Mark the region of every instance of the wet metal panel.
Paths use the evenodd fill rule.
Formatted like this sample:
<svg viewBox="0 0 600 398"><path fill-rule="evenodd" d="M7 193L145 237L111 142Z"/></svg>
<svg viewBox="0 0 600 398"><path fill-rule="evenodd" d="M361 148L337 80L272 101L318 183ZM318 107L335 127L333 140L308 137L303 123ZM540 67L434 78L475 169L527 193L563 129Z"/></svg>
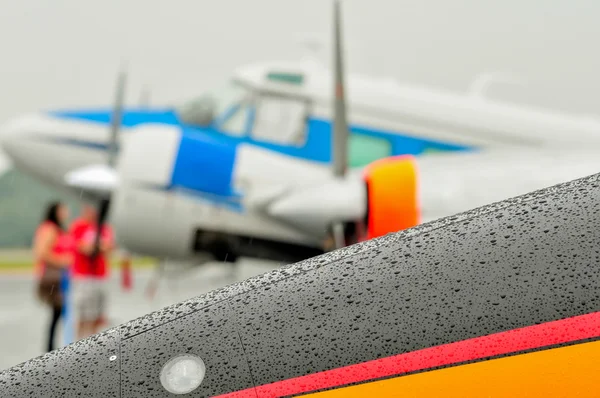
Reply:
<svg viewBox="0 0 600 398"><path fill-rule="evenodd" d="M394 241L365 252L334 261L321 267L257 289L233 298L241 336L257 386L273 382L497 333L600 311L600 190L597 183L575 184L575 189L549 190L505 203L492 211L479 210L479 218L458 217L453 224L444 219L435 229L427 225L396 235ZM493 351L489 344L484 351Z"/></svg>
<svg viewBox="0 0 600 398"><path fill-rule="evenodd" d="M120 373L118 356L119 348L119 334L115 328L86 339L81 340L59 350L54 351L0 374L0 396L13 398L32 397L100 397L115 398L120 396L119 391Z"/></svg>
<svg viewBox="0 0 600 398"><path fill-rule="evenodd" d="M241 390L253 387L251 376L231 311L226 302L221 302L123 340L121 349L122 363L122 398L135 397L170 397L174 396L162 387L160 380L161 369L169 360L181 354L191 354L200 358L206 366L206 373L200 387L184 396L203 397L216 396L237 390Z"/></svg>

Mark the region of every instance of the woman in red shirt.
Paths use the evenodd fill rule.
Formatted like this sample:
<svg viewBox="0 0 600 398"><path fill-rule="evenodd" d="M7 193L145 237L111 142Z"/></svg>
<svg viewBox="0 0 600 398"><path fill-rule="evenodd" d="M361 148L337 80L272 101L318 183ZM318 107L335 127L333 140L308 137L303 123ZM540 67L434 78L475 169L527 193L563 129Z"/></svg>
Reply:
<svg viewBox="0 0 600 398"><path fill-rule="evenodd" d="M69 268L73 260L73 246L71 238L63 227L69 216L68 208L63 203L55 202L48 207L44 220L37 229L34 238L33 247L38 285L37 292L39 299L50 307L52 311L52 316L49 331L47 348L51 352L54 348L54 338L56 327L62 311L63 301L61 290L61 273Z"/></svg>
<svg viewBox="0 0 600 398"><path fill-rule="evenodd" d="M77 312L78 323L77 330L77 338L82 339L99 332L105 317L105 312L108 296L107 280L109 275L109 258L114 246L113 232L109 225L103 225L100 229L100 253L93 259L92 255L98 229L97 221L98 216L95 208L88 204L84 204L81 216L73 222L70 228L70 235L72 236L75 249L73 268L73 303Z"/></svg>

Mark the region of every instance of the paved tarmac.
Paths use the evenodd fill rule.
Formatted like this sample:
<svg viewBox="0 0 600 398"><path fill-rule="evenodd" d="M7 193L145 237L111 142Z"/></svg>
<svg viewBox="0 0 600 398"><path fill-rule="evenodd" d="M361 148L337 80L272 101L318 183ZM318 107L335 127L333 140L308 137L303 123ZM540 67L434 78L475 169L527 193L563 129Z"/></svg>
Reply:
<svg viewBox="0 0 600 398"><path fill-rule="evenodd" d="M155 296L151 300L146 294L146 288L156 272L152 269L134 271L133 289L127 292L122 291L120 284L120 274L117 270L112 272L110 283L110 294L108 312L110 326L115 326L169 305L207 292L220 287L261 274L277 267L276 263L267 263L249 260L242 260L234 272L227 264L214 263L192 268L171 265L160 280ZM0 370L13 366L43 353L50 314L49 310L37 301L34 294L35 282L31 274L0 274ZM57 343L60 347L63 341L62 324L58 328Z"/></svg>

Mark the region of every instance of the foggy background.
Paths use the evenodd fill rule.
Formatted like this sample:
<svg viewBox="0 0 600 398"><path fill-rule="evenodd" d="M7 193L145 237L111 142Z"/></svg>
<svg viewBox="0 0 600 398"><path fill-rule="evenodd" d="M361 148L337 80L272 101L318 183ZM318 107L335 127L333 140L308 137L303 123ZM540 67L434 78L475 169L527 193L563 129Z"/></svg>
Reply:
<svg viewBox="0 0 600 398"><path fill-rule="evenodd" d="M252 62L278 59L295 60L303 53L296 39L300 33L318 36L330 43L332 33L330 0L0 0L0 124L23 113L47 109L107 105L112 102L116 75L121 61L127 61L130 77L127 98L129 105L138 102L144 84L151 89L151 104L164 104L188 99L221 84L237 66ZM398 80L465 93L473 79L483 72L502 72L518 77L526 85L494 85L488 95L492 98L586 114L598 114L600 55L596 44L600 34L600 2L596 0L507 0L499 1L467 0L344 0L343 17L347 71L393 77ZM0 311L0 335L4 336L0 369L37 355L42 332L38 325L44 310L33 301L28 279L5 278L0 291L6 291L10 298L3 300L11 308ZM0 179L0 247L28 247L43 208L56 195L30 178L15 172ZM116 323L139 316L160 304L142 301L145 280L136 280L135 296L113 298L119 304ZM208 278L189 279L179 292L187 297L213 289ZM330 52L328 47L322 54L324 62L329 62ZM76 214L76 202L63 197ZM166 296L173 303L184 297Z"/></svg>
<svg viewBox="0 0 600 398"><path fill-rule="evenodd" d="M20 113L50 108L110 104L119 62L127 60L130 72L129 103L138 102L142 85L150 85L152 104L188 99L226 79L234 68L245 63L271 59L295 59L301 55L297 34L316 34L329 42L331 35L331 3L326 0L99 0L1 0L0 26L1 72L0 123ZM345 0L343 6L348 71L392 76L400 80L464 92L479 73L493 71L510 73L527 82L527 86L495 85L490 92L490 97L585 113L597 113L598 72L600 63L596 42L600 34L600 3L592 0L510 0L500 1L462 0ZM329 47L323 53L325 61L329 62Z"/></svg>
<svg viewBox="0 0 600 398"><path fill-rule="evenodd" d="M120 62L127 61L130 74L127 100L130 105L138 102L144 85L150 87L151 104L167 104L173 101L184 101L222 84L236 67L248 63L273 59L295 60L304 52L297 40L299 35L319 36L329 45L332 34L331 18L332 4L329 0L20 0L0 0L0 124L23 113L47 109L107 105L112 103L115 81ZM515 0L493 1L471 0L343 0L343 11L347 71L392 77L398 80L465 93L479 73L502 72L518 77L525 85L494 84L488 93L490 98L586 114L598 114L600 55L596 44L600 34L600 2L592 0ZM73 202L18 172L10 172L0 178L0 246L29 246L32 232L39 220L41 210L49 200L59 196L75 207ZM330 62L330 47L321 52L323 61ZM0 153L0 175L4 169Z"/></svg>

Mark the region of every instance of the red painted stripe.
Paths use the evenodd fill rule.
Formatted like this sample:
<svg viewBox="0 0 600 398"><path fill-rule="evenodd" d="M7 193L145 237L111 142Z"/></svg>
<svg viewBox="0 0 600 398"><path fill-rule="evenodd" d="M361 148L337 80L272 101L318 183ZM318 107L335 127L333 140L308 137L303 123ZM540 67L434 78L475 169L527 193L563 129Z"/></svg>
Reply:
<svg viewBox="0 0 600 398"><path fill-rule="evenodd" d="M600 337L600 312L593 313L507 331L428 348L384 358L276 382L219 396L219 398L273 398L298 394L391 376L448 365L548 346L596 337Z"/></svg>

